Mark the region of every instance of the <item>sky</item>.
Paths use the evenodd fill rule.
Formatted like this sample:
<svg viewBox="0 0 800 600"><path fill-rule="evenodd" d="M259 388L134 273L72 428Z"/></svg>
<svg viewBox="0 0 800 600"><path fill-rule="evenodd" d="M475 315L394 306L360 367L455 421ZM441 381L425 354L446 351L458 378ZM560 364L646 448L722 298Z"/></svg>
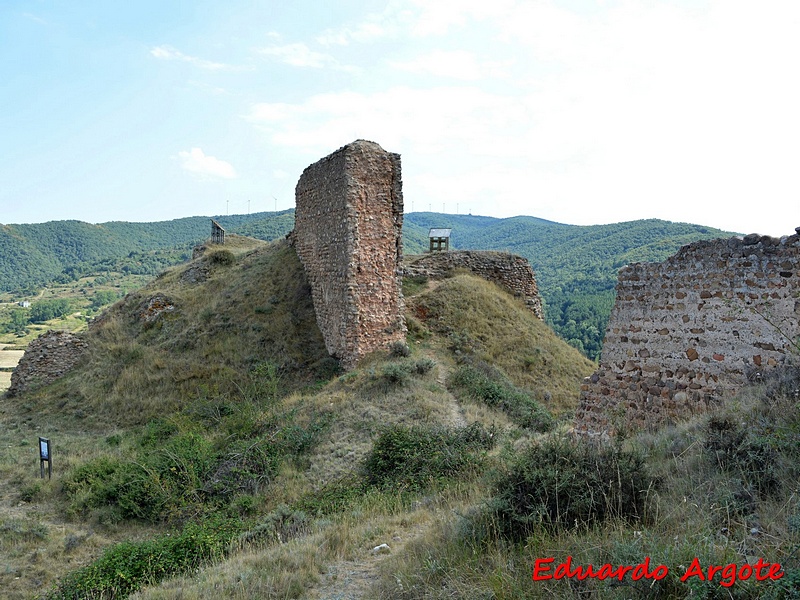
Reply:
<svg viewBox="0 0 800 600"><path fill-rule="evenodd" d="M0 224L74 219L95 223L111 221L158 221L197 215L225 215L293 208L294 186L305 167L355 139L367 139L401 155L406 212L429 211L502 217L528 215L562 223L586 225L654 218L705 225L739 233L791 234L800 223L800 2L793 0L342 0L335 1L287 0L2 0L0 10Z"/></svg>

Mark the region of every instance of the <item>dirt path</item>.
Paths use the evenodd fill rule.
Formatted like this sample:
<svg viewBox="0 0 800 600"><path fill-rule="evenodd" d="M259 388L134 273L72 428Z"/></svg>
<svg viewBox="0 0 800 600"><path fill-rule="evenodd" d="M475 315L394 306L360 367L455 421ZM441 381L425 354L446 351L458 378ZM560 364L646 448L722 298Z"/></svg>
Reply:
<svg viewBox="0 0 800 600"><path fill-rule="evenodd" d="M310 600L372 600L372 587L379 581L381 564L388 558L401 552L408 542L421 536L428 529L426 524L416 524L395 533L384 543L390 548L382 550L371 549L363 551L357 559L338 561L329 565L316 586L310 590L306 597Z"/></svg>

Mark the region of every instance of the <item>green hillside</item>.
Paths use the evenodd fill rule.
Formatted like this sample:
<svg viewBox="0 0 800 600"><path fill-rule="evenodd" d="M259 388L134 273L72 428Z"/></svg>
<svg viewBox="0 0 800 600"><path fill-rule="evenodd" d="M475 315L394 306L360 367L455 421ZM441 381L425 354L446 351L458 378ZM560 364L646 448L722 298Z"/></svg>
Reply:
<svg viewBox="0 0 800 600"><path fill-rule="evenodd" d="M58 221L36 224L0 225L0 291L20 291L40 287L67 274L92 268L101 261L161 249L190 248L208 238L210 234L209 218L199 216L154 223L110 222L96 225L78 221ZM274 213L260 213L214 217L227 231L269 240L283 236L293 228L293 210Z"/></svg>
<svg viewBox="0 0 800 600"><path fill-rule="evenodd" d="M210 246L203 256L174 267L119 301L86 332L90 358L59 381L0 403L0 595L8 600L102 598L146 600L384 598L441 600L579 598L641 599L722 598L796 598L800 593L799 408L797 368L775 373L716 412L664 429L600 444L575 440L569 429L581 382L596 367L510 295L486 281L461 273L442 281L407 281L407 342L367 357L357 369L343 374L325 351L311 306L310 291L297 256L283 239L269 243L232 235L224 247ZM571 557L576 565L666 565L663 579L531 579L537 560L553 558L553 566ZM696 557L703 566L766 562L782 564L783 578L732 582L728 570L711 581L680 577ZM53 479L39 479L37 436L49 437L53 450Z"/></svg>
<svg viewBox="0 0 800 600"><path fill-rule="evenodd" d="M243 550L273 543L273 534L261 525L279 514L298 521L301 532L326 515L331 519L330 536L348 524L342 509L366 497L375 503L375 520L395 506L405 505L433 480L456 481L461 476L473 479L496 435L525 439L556 427L575 410L581 380L591 372L593 364L560 339L516 299L485 281L464 274L408 297L411 331L407 347L391 355L380 351L346 375L327 354L314 316L309 287L296 254L284 239L269 243L231 235L224 246L210 246L204 255L169 270L115 304L84 334L91 347L84 363L58 382L5 401L0 416L0 440L9 450L0 461L0 545L16 543L0 584L10 597L23 597L34 581L62 578L62 589L51 598L116 597L166 576L189 573L210 560L220 560L240 535ZM392 426L397 435L423 436L415 443L451 445L441 464L395 472L372 454L373 442ZM59 445L55 480L25 483L25 497L36 504L10 515L3 501L18 498L17 483L25 480L27 446L13 443L15 437L29 438L33 428L46 433ZM34 544L63 559L44 574L26 561ZM406 490L393 490L389 482L404 477ZM314 573L303 573L301 590L313 583ZM376 463L365 473L361 466L372 456ZM332 546L324 560L335 560L338 550ZM519 355L506 352L511 345L519 349ZM501 317L507 325L492 327Z"/></svg>

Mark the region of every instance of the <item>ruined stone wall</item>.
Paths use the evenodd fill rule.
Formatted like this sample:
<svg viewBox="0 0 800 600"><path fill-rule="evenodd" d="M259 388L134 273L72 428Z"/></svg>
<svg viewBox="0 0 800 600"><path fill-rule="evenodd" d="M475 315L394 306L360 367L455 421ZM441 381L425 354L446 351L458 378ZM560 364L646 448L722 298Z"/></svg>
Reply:
<svg viewBox="0 0 800 600"><path fill-rule="evenodd" d="M683 247L677 254L661 263L638 263L623 268L619 273L616 302L609 321L598 371L584 382L575 425L578 432L613 434L622 427L651 428L701 412L733 395L748 379L762 370L780 365L797 350L794 344L800 334L800 240L797 235L780 239L751 235L742 240L737 238L699 242Z"/></svg>
<svg viewBox="0 0 800 600"><path fill-rule="evenodd" d="M10 397L18 395L34 387L51 383L64 375L78 364L87 352L88 344L79 336L69 332L49 330L31 342L25 352L11 376L11 384L6 394Z"/></svg>
<svg viewBox="0 0 800 600"><path fill-rule="evenodd" d="M378 144L358 139L305 169L296 187L295 227L291 239L309 278L317 320L329 353L340 359L345 368L351 368L366 354L397 340L404 340L406 330L398 266L402 253L401 239L403 208L400 155L385 152Z"/></svg>
<svg viewBox="0 0 800 600"><path fill-rule="evenodd" d="M489 251L448 251L428 254L408 260L403 264L402 271L403 276L423 276L432 279L441 279L450 275L454 269L466 269L481 277L498 285L524 301L526 305L538 318L543 319L543 307L533 271L527 259L510 253Z"/></svg>

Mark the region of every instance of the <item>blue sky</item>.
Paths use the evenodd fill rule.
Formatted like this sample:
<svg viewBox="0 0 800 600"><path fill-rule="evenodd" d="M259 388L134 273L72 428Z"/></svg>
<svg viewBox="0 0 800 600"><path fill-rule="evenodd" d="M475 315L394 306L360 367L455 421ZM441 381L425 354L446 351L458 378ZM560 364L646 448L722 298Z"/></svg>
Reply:
<svg viewBox="0 0 800 600"><path fill-rule="evenodd" d="M194 216L292 208L296 181L306 166L356 138L369 139L402 156L406 212L430 210L506 217L523 214L571 224L611 223L650 217L695 223L746 233L788 234L800 223L800 3L793 0L563 0L243 1L5 0L0 6L0 223L19 223L66 219L149 221Z"/></svg>

